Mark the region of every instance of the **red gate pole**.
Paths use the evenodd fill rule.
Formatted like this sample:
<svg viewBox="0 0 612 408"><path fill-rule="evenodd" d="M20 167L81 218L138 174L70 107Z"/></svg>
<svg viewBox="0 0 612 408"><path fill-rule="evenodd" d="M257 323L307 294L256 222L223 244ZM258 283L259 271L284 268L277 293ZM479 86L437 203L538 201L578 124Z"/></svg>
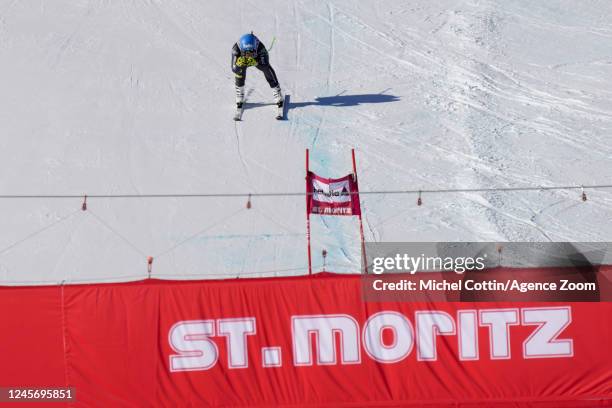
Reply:
<svg viewBox="0 0 612 408"><path fill-rule="evenodd" d="M308 193L310 189L308 184L310 180L309 179L309 149L306 149L306 213L307 235L307 245L308 263L308 267L309 275L313 274L312 273L312 269L311 246L311 240L310 217L310 210L309 206L311 197Z"/></svg>
<svg viewBox="0 0 612 408"><path fill-rule="evenodd" d="M361 211L358 216L361 242L362 260L364 268L366 274L368 274L368 270L366 254L363 226ZM353 172L356 186L358 187L358 181L356 165L355 153L355 149L352 149L352 158ZM360 206L361 209L361 203Z"/></svg>

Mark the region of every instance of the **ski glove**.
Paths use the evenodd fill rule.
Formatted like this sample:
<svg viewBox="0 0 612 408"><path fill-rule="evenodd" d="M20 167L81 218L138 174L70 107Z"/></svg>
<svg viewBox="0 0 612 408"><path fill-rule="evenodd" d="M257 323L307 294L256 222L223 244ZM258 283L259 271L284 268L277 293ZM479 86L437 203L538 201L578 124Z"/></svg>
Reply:
<svg viewBox="0 0 612 408"><path fill-rule="evenodd" d="M236 63L237 66L242 67L256 66L258 63L256 59L252 57L247 57L241 56L237 58Z"/></svg>

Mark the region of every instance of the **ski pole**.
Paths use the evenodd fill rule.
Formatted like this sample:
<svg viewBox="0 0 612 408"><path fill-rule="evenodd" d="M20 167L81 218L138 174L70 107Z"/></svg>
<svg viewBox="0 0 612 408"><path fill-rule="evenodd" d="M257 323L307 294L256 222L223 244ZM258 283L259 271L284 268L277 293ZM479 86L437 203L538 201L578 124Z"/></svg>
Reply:
<svg viewBox="0 0 612 408"><path fill-rule="evenodd" d="M269 51L271 51L275 42L276 38L277 37L273 37L272 42L271 40L271 44L268 50Z"/></svg>

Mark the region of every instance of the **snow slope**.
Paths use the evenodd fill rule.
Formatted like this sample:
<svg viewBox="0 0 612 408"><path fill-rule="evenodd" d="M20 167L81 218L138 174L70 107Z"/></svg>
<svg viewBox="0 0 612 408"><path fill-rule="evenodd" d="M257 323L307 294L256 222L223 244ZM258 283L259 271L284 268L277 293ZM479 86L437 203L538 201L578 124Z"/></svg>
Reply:
<svg viewBox="0 0 612 408"><path fill-rule="evenodd" d="M226 193L304 192L304 150L311 149L311 170L328 177L341 176L351 171L350 148L356 148L361 190L378 190L610 184L612 180L612 2L606 1L352 1L41 0L0 1L0 195ZM0 283L22 284L140 279L147 276L146 256L154 256L153 277L180 278L290 275L306 273L304 197L254 198L248 211L245 198L182 198L88 199L88 211L81 211L81 199L0 199ZM419 208L414 195L362 195L366 240L375 241L606 241L612 240L612 191L588 190L588 202L580 201L580 191L466 193L425 195ZM259 71L248 71L249 102L241 123L232 122L233 81L229 66L229 50L240 34L252 30L268 45L276 38L270 57L290 101L287 121L274 121L270 90ZM359 267L358 227L354 218L312 218L314 269L321 269L321 249L328 250L327 271L356 272Z"/></svg>

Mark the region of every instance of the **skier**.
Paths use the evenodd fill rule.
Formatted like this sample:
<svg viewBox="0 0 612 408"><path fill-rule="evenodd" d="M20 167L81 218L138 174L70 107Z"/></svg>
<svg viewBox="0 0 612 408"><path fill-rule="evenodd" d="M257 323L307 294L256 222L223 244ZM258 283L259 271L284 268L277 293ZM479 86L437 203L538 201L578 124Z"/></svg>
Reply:
<svg viewBox="0 0 612 408"><path fill-rule="evenodd" d="M270 64L268 52L263 43L251 32L240 37L239 41L233 45L231 64L235 77L236 100L237 110L236 120L240 120L241 113L244 101L244 87L246 76L247 68L253 66L263 72L265 77L273 92L274 100L279 110L277 116L277 120L282 118L283 97L280 86L274 70Z"/></svg>

